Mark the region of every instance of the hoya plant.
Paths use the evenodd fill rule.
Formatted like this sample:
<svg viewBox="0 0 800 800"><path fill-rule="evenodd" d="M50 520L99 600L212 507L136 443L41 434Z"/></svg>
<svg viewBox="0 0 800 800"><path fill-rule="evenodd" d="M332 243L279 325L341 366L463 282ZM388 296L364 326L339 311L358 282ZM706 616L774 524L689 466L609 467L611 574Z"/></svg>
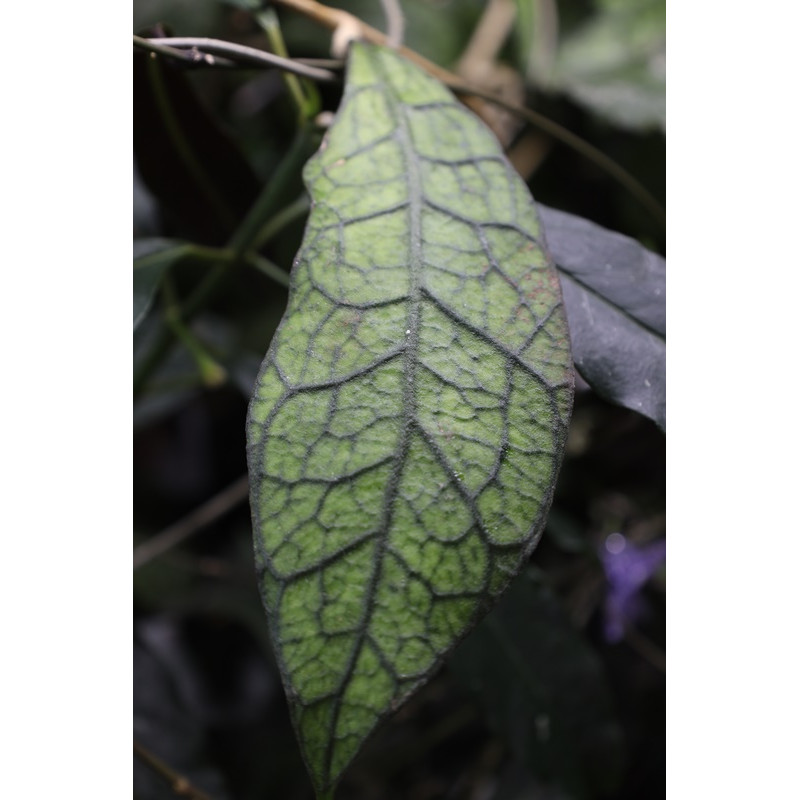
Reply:
<svg viewBox="0 0 800 800"><path fill-rule="evenodd" d="M298 750L317 798L362 796L338 787L356 756L445 669L481 698L489 727L504 733L534 784L574 798L607 796L622 785L621 736L598 657L573 628L533 554L546 527L565 552L590 560L610 588L601 603L606 642L629 639L658 668L658 649L632 626L641 614L641 591L663 563L663 542L649 530L640 542L610 530L593 551L563 516L550 514L568 444L584 434L571 423L575 386L645 421L652 442L665 430L664 259L637 241L575 215L535 203L517 143L527 141L527 152L556 142L603 174L661 232L660 204L629 171L577 135L475 78L475 64L499 68L500 47L510 38L520 54L520 85L582 98L589 110L620 125L662 124L657 102L616 104L569 72L582 43L621 20L635 27L638 12L603 7L547 60L542 32L557 9L550 3L492 3L467 9L473 30L455 75L403 44L404 9L386 1L387 36L358 16L308 0L285 0L286 17L256 3L235 3L227 22L258 35L259 48L230 38L177 37L162 23L135 36L135 153L140 209L134 246L135 418L141 439L197 396L236 386L248 402L233 439L246 457L247 475L158 535L140 535L134 553L139 607L195 614L196 573L225 573L232 563L211 553L196 556L169 595L173 551L249 499L253 555L239 550L245 580L260 596L264 614L233 592L223 604L262 643L280 678ZM201 796L285 796L249 781L233 792L216 771L197 772L202 736L171 764L147 734L134 744L139 760L173 787ZM160 662L188 664L186 656L164 651L146 613L139 631L141 671L160 647ZM294 39L332 34L333 59L296 57ZM209 111L208 98L239 104L240 142ZM202 466L149 460L166 474L216 468L214 453L204 453ZM224 79L202 105L194 85L211 76ZM495 48L475 55L494 30ZM495 796L521 796L502 782ZM266 103L269 115L245 111ZM539 137L525 140L524 123ZM209 441L230 431L204 432ZM242 70L258 76L241 83Z"/></svg>

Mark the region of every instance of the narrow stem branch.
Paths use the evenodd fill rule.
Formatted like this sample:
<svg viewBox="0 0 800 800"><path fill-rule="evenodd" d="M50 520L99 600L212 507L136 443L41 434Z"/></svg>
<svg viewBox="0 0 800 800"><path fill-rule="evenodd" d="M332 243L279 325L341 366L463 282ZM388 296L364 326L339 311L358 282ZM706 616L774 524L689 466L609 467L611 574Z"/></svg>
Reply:
<svg viewBox="0 0 800 800"><path fill-rule="evenodd" d="M266 222L255 238L253 245L253 250L259 250L277 234L292 222L308 214L310 206L310 200L307 194L303 193L300 197L277 213L274 217Z"/></svg>
<svg viewBox="0 0 800 800"><path fill-rule="evenodd" d="M147 39L134 34L133 39L134 47L181 61L193 66L226 67L236 67L235 62L225 58L217 58L210 54L200 52L196 49L184 50L171 47L160 44L158 39Z"/></svg>
<svg viewBox="0 0 800 800"><path fill-rule="evenodd" d="M288 288L289 284L289 274L275 264L256 252L275 235L294 219L307 213L309 204L307 197L303 196L267 222L260 235L260 242L255 242L250 250L241 256L241 260L248 265L257 269L282 286ZM189 258L202 262L208 262L228 268L237 261L236 253L230 249L205 247L187 245L186 253Z"/></svg>
<svg viewBox="0 0 800 800"><path fill-rule="evenodd" d="M191 800L212 800L208 795L194 787L187 778L170 767L134 739L133 745L134 755L167 783L176 795Z"/></svg>
<svg viewBox="0 0 800 800"><path fill-rule="evenodd" d="M290 285L290 275L268 259L255 253L250 253L246 258L248 263L273 280L288 289Z"/></svg>
<svg viewBox="0 0 800 800"><path fill-rule="evenodd" d="M194 243L188 243L184 245L187 258L198 261L217 262L231 260L233 257L233 251L229 249L196 244Z"/></svg>
<svg viewBox="0 0 800 800"><path fill-rule="evenodd" d="M227 374L224 368L218 363L201 342L184 323L181 317L180 305L170 275L164 278L162 289L166 301L164 315L168 325L174 335L188 350L195 362L203 384L209 387L218 387L227 379Z"/></svg>
<svg viewBox="0 0 800 800"><path fill-rule="evenodd" d="M307 84L303 85L296 74L284 72L283 79L289 93L295 104L301 123L315 115L317 105L311 98L311 93L315 90ZM266 33L271 49L277 56L288 59L289 55L281 31L277 15L274 9L270 8L255 13L256 19Z"/></svg>
<svg viewBox="0 0 800 800"><path fill-rule="evenodd" d="M479 21L473 32L467 45L459 61L459 72L466 75L478 75L484 69L486 64L490 64L495 61L513 27L516 16L516 7L513 0L489 0Z"/></svg>
<svg viewBox="0 0 800 800"><path fill-rule="evenodd" d="M201 37L171 37L155 39L143 39L136 37L141 43L157 44L161 47L174 48L178 50L193 49L206 53L219 54L236 61L258 66L275 68L323 82L335 82L340 80L337 75L327 70L314 67L293 59L287 58L262 50L226 41Z"/></svg>
<svg viewBox="0 0 800 800"><path fill-rule="evenodd" d="M346 66L346 61L342 59L332 58L298 58L294 61L310 66L313 66L325 69L334 70L341 70Z"/></svg>
<svg viewBox="0 0 800 800"><path fill-rule="evenodd" d="M299 171L301 165L311 153L311 135L307 128L303 127L274 173L230 241L229 246L239 258L256 242L259 234L265 224L277 210L283 193Z"/></svg>
<svg viewBox="0 0 800 800"><path fill-rule="evenodd" d="M188 515L149 539L133 550L133 568L136 570L185 541L233 509L247 498L249 489L248 476L244 475L232 484Z"/></svg>
<svg viewBox="0 0 800 800"><path fill-rule="evenodd" d="M405 20L399 0L381 0L386 21L387 45L395 49L400 48L403 44L405 25Z"/></svg>
<svg viewBox="0 0 800 800"><path fill-rule="evenodd" d="M527 76L540 86L548 86L551 82L551 75L557 52L559 33L559 13L556 0L534 0L528 13L533 14L534 34L534 43L531 54L528 59Z"/></svg>

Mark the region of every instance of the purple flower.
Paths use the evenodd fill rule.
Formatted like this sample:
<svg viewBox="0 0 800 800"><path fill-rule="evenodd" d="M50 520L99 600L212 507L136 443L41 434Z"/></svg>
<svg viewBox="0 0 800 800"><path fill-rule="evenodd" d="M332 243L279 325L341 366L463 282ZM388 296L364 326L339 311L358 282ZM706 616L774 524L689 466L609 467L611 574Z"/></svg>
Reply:
<svg viewBox="0 0 800 800"><path fill-rule="evenodd" d="M665 540L659 540L640 547L630 543L621 533L612 533L607 537L599 555L607 577L608 587L604 610L604 632L607 642L617 642L623 639L627 627L636 622L643 610L640 594L641 589L665 560L666 551Z"/></svg>

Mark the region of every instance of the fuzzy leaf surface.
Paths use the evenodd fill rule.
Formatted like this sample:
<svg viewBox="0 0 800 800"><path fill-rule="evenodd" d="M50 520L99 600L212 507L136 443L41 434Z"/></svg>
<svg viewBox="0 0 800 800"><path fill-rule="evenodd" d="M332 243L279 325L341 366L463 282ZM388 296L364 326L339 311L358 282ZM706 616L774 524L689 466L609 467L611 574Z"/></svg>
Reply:
<svg viewBox="0 0 800 800"><path fill-rule="evenodd" d="M543 527L564 445L573 392L570 347L558 278L541 245L536 206L490 132L439 83L388 49L355 43L351 48L345 92L336 120L304 174L313 202L304 240L293 268L288 308L263 363L248 414L248 455L255 540L262 593L295 727L312 780L320 794L328 792L375 726L429 678L445 656L490 607L531 552Z"/></svg>
<svg viewBox="0 0 800 800"><path fill-rule="evenodd" d="M540 205L539 209L548 248L561 276L563 296L568 318L575 366L583 378L599 395L612 402L643 414L656 422L663 431L666 427L666 323L665 319L666 271L665 259L626 236L606 229L586 219Z"/></svg>

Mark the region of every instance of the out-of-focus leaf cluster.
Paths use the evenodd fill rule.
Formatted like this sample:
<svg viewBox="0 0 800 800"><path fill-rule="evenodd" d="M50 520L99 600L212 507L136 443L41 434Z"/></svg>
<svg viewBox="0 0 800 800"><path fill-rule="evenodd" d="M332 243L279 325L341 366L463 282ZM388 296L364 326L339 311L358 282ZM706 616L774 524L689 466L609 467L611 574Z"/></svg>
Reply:
<svg viewBox="0 0 800 800"><path fill-rule="evenodd" d="M593 13L570 26L570 16L563 20L566 24L559 30L559 14L567 3L557 3L552 0L516 0L519 18L516 34L518 59L530 84L548 91L562 92L611 123L633 130L665 130L666 122L665 94L666 78L666 0L595 0Z"/></svg>

